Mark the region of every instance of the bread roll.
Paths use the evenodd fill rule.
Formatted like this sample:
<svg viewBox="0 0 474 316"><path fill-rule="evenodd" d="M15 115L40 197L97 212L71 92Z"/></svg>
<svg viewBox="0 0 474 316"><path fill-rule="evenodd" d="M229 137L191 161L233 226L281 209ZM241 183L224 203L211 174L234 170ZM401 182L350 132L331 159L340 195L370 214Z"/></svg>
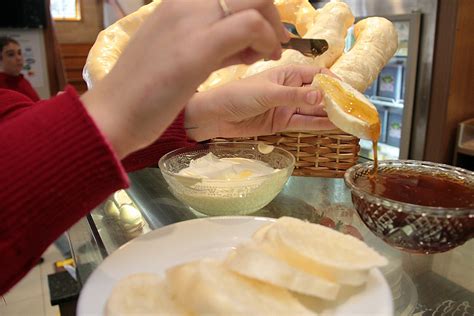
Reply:
<svg viewBox="0 0 474 316"><path fill-rule="evenodd" d="M326 39L329 45L329 49L322 55L316 58L313 65L321 67L329 67L340 57L344 50L346 37L348 28L354 23L354 17L348 5L343 2L333 0L322 8L318 10L318 14L314 23L303 37L305 38Z"/></svg>
<svg viewBox="0 0 474 316"><path fill-rule="evenodd" d="M119 210L120 212L120 224L124 230L125 229L128 232L133 232L133 231L141 229L144 225L143 218L139 210L133 206L125 204L121 206Z"/></svg>
<svg viewBox="0 0 474 316"><path fill-rule="evenodd" d="M95 82L102 79L113 67L121 54L127 45L130 38L136 31L142 23L148 16L159 4L162 0L154 0L154 2L142 7L135 12L119 20L104 30L100 32L93 46L89 52L83 72L83 77L89 89L93 86Z"/></svg>
<svg viewBox="0 0 474 316"><path fill-rule="evenodd" d="M341 56L330 69L345 82L349 84L360 92L364 92L376 78L380 72L397 50L398 44L398 36L392 22L384 18L378 17L372 17L359 21L355 26L354 31L356 39L354 47L347 53Z"/></svg>
<svg viewBox="0 0 474 316"><path fill-rule="evenodd" d="M119 209L115 203L111 200L107 200L103 206L104 215L109 219L114 220L119 220L120 218L120 213Z"/></svg>
<svg viewBox="0 0 474 316"><path fill-rule="evenodd" d="M318 11L311 5L308 0L275 0L274 3L278 10L282 21L290 23L294 25L300 35L304 35L307 31L315 22L316 16L318 15Z"/></svg>
<svg viewBox="0 0 474 316"><path fill-rule="evenodd" d="M287 290L241 276L225 268L222 263L213 259L204 259L172 268L167 271L166 278L171 293L178 303L190 310L194 315L316 315L307 309L291 294Z"/></svg>
<svg viewBox="0 0 474 316"><path fill-rule="evenodd" d="M345 2L332 2L327 4L322 8L318 10L318 14L315 16L314 23L310 26L308 31L304 33L303 38L325 39L329 45L328 50L323 54L314 58L303 56L300 52L292 50L288 50L284 52L281 59L277 61L260 61L250 66L244 77L247 77L274 67L292 64L305 64L320 67L330 67L344 51L345 39L348 28L354 23L354 17L349 7Z"/></svg>
<svg viewBox="0 0 474 316"><path fill-rule="evenodd" d="M278 61L260 62L253 66L248 71L246 65L237 65L223 69L212 74L199 90L203 91L262 71L277 66L292 64L306 64L329 68L342 53L347 29L353 23L354 18L347 4L341 1L333 0L319 10L315 10L307 0L276 0L275 3L284 21L295 24L300 34L308 38L325 38L329 44L329 50L316 58L306 57L296 51L289 50L283 54L282 59ZM95 82L103 78L113 67L128 43L130 38L153 10L160 4L161 0L157 0L141 8L135 12L123 18L99 33L96 41L90 51L83 72L83 77L90 89Z"/></svg>

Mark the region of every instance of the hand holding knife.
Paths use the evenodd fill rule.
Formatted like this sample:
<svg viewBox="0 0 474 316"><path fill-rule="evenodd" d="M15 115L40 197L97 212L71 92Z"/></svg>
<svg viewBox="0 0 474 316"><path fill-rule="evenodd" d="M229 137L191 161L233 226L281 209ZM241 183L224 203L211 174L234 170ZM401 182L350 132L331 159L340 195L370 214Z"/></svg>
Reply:
<svg viewBox="0 0 474 316"><path fill-rule="evenodd" d="M322 39L316 39L296 38L292 38L286 43L282 43L282 49L292 49L296 50L300 52L305 56L310 57L316 57L322 54L328 50L328 44L326 40Z"/></svg>

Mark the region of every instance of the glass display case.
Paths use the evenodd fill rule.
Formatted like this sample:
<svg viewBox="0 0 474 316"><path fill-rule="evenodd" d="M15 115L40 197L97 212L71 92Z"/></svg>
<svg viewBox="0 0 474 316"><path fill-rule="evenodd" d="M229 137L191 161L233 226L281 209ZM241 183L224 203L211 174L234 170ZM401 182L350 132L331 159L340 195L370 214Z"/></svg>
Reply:
<svg viewBox="0 0 474 316"><path fill-rule="evenodd" d="M270 217L291 216L328 226L364 239L365 242L388 258L390 263L382 271L391 289L397 315L435 315L435 310L444 309L447 315L454 315L455 310L473 314L474 308L474 239L449 252L433 255L410 254L390 247L370 232L362 223L353 207L350 192L342 179L303 177L290 177L283 190L270 204L252 215ZM93 270L109 255L137 236L167 225L204 216L194 211L177 200L170 192L159 170L150 168L130 174L131 188L114 194L68 231L77 268L77 273L80 283L84 284ZM133 207L138 213L128 217L117 217L110 208L111 202L119 209Z"/></svg>
<svg viewBox="0 0 474 316"><path fill-rule="evenodd" d="M414 96L418 55L419 36L421 16L418 12L404 15L384 16L392 21L397 31L399 43L398 49L387 65L383 68L379 75L371 85L364 93L376 107L379 113L381 124L381 134L378 144L378 154L380 159L407 159L410 143L414 101ZM372 141L361 140L361 156L373 159ZM350 50L355 42L353 28L351 28L346 39L346 51Z"/></svg>

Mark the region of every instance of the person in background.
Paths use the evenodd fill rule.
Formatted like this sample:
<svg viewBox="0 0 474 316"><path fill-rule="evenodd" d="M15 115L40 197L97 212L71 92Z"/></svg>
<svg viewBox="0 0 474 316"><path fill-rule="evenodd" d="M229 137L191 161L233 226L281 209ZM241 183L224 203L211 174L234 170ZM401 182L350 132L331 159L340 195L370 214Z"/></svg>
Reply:
<svg viewBox="0 0 474 316"><path fill-rule="evenodd" d="M249 64L264 58L276 60L281 57L281 43L290 39L280 21L278 12L271 0L224 0L228 4L223 8L222 0L164 1L150 16L132 38L109 74L80 97L72 87L67 87L63 93L50 99L35 103L26 96L13 91L0 89L0 293L4 294L36 264L44 250L65 231L115 191L128 187L129 181L126 172L156 164L160 157L171 150L216 137L268 135L282 130L321 130L334 128L321 105L322 93L309 85L315 74L324 70L309 66L288 66L278 68L201 93L196 93L197 88L213 71L234 64Z"/></svg>
<svg viewBox="0 0 474 316"><path fill-rule="evenodd" d="M24 61L20 44L15 39L8 37L0 37L0 49L1 53L0 58L0 88L13 90L25 95L35 102L40 100L40 98L30 83L21 73L24 65Z"/></svg>

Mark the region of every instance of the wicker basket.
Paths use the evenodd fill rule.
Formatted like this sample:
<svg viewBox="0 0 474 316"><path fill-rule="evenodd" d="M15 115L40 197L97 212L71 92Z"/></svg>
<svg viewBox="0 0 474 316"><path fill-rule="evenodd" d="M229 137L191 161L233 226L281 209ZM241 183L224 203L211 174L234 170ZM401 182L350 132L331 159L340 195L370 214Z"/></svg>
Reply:
<svg viewBox="0 0 474 316"><path fill-rule="evenodd" d="M215 142L224 141L243 142L251 140L254 141L259 141L282 148L291 152L296 157L296 164L293 175L300 176L306 176L338 178L343 177L345 171L357 162L360 147L358 138L338 130L331 131L309 132L286 132L265 136L226 139L222 138L214 139Z"/></svg>

